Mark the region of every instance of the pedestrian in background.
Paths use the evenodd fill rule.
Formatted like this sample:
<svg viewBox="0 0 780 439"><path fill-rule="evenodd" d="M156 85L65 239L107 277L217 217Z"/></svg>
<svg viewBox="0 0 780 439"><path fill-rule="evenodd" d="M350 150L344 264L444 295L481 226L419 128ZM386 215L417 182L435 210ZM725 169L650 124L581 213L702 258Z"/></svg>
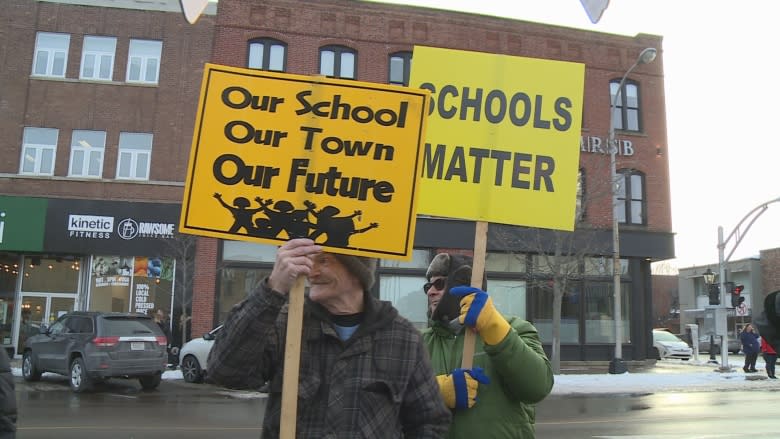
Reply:
<svg viewBox="0 0 780 439"><path fill-rule="evenodd" d="M763 337L761 337L761 351L766 364L766 370L767 374L770 379L776 379L775 372L775 366L777 359L777 352L769 342Z"/></svg>
<svg viewBox="0 0 780 439"><path fill-rule="evenodd" d="M449 439L531 439L535 437L535 404L543 400L552 390L554 379L551 365L544 351L536 328L526 320L516 317L505 317L497 311L490 296L483 290L471 287L472 257L440 252L431 262L426 273L427 282L422 288L428 298L429 327L423 334L445 402L453 411L453 422L448 435ZM470 369L461 369L465 330L476 330L473 365ZM483 289L487 288L483 277Z"/></svg>
<svg viewBox="0 0 780 439"><path fill-rule="evenodd" d="M17 416L17 404L15 391L14 380L10 365L10 360L5 349L0 349L0 439L15 439Z"/></svg>
<svg viewBox="0 0 780 439"><path fill-rule="evenodd" d="M745 356L743 369L745 373L750 373L757 372L756 366L756 362L760 348L759 335L755 332L753 327L751 324L747 324L744 328L740 335L740 339L742 346L742 350Z"/></svg>
<svg viewBox="0 0 780 439"><path fill-rule="evenodd" d="M420 332L389 303L378 300L369 293L374 281L376 259L323 252L311 239L301 238L288 241L278 249L272 272L255 291L232 309L216 339L208 358L208 379L218 384L236 388L257 388L270 381L262 431L262 438L275 438L280 436L282 390L288 314L288 296L297 278L304 275L308 278L309 292L304 305L297 407L296 436L302 438L444 438L452 418L441 397Z"/></svg>

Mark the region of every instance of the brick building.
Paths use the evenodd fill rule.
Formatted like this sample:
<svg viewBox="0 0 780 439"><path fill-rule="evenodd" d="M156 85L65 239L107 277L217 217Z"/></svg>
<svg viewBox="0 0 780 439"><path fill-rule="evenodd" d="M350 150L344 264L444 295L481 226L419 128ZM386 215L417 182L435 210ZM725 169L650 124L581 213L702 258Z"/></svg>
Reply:
<svg viewBox="0 0 780 439"><path fill-rule="evenodd" d="M0 173L0 311L0 342L13 354L26 335L71 309L147 312L155 307L171 311L177 266L175 236L203 66L210 59L216 6L212 5L196 25L189 25L183 18L178 0L143 1L139 0L7 0L0 9Z"/></svg>
<svg viewBox="0 0 780 439"><path fill-rule="evenodd" d="M12 351L29 328L46 323L68 309L135 310L176 309L192 278L192 334L206 333L268 273L274 257L274 247L206 238L198 238L194 275L181 275L175 233L204 62L309 75L320 74L371 82L407 85L415 45L585 63L585 78L577 229L571 236L580 255L563 297L561 336L562 360L609 360L615 345L611 266L611 182L606 141L612 97L621 78L645 47L659 50L655 62L637 67L628 77L619 104L617 168L628 196L619 197L624 359L647 359L651 348L652 304L650 262L673 258L661 37L641 34L627 37L472 14L350 0L221 0L193 25L185 23L177 0L7 0L0 11L0 146L4 152L0 164L0 265L0 340ZM534 322L549 350L552 330L551 275L542 255L553 253L557 233L510 226L490 225L487 266L490 293L501 298L502 310ZM373 294L392 301L405 316L421 326L425 324L425 299L420 290L427 261L441 248L467 252L473 247L474 222L418 217L412 262L382 261Z"/></svg>
<svg viewBox="0 0 780 439"><path fill-rule="evenodd" d="M661 37L642 34L626 37L487 16L414 7L345 0L298 1L294 0L271 0L260 3L247 0L220 0L215 27L213 63L308 75L323 75L371 82L409 85L409 71L415 45L584 63L586 68L582 128L578 222L573 236L579 255L563 298L561 344L563 360L611 360L615 343L611 261L612 250L611 229L612 212L609 160L606 145L611 101L621 78L645 47L658 49L658 58L650 64L638 66L627 79L620 103L620 120L615 119L620 148L616 166L627 195L618 196L622 274L623 358L641 360L651 355L652 299L651 262L674 257L671 217ZM552 335L552 277L542 254L553 253L558 233L491 224L488 239L488 288L495 297L500 297L504 312L520 315L535 323L549 349ZM193 308L193 333L204 333L223 319L232 305L245 296L271 269L274 247L204 238L198 240ZM382 261L374 294L394 302L403 315L421 326L425 325L425 299L420 289L428 262L439 249L452 249L468 252L473 246L474 222L418 216L413 261L406 263Z"/></svg>

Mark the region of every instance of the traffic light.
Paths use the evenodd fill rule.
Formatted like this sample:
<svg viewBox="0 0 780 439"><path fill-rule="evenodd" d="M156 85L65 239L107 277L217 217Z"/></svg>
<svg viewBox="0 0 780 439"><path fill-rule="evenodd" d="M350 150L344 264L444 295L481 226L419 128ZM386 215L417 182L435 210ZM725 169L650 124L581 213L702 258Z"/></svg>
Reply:
<svg viewBox="0 0 780 439"><path fill-rule="evenodd" d="M739 284L732 287L734 288L730 290L731 294L731 306L735 308L742 304L744 302L745 298L740 295L744 289L744 285Z"/></svg>
<svg viewBox="0 0 780 439"><path fill-rule="evenodd" d="M708 293L709 297L709 305L720 305L721 301L720 300L720 288L719 284L710 284Z"/></svg>

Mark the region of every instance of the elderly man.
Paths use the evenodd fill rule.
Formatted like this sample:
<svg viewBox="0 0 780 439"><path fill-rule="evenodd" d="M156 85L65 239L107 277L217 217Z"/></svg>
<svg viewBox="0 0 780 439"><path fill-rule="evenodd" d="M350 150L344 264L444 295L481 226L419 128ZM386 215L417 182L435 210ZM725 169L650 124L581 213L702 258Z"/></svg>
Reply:
<svg viewBox="0 0 780 439"><path fill-rule="evenodd" d="M448 437L453 439L534 438L535 404L541 401L551 392L553 384L552 367L544 352L537 331L529 322L516 317L506 318L496 310L490 297L482 290L470 287L472 271L472 257L441 252L431 262L426 274L428 280L423 289L428 298L430 325L423 334L445 402L453 411L453 421ZM478 332L472 369L461 369L465 327L472 328Z"/></svg>
<svg viewBox="0 0 780 439"><path fill-rule="evenodd" d="M310 239L292 239L279 248L272 272L256 291L232 309L209 355L208 379L224 386L241 388L256 387L270 380L269 397L263 423L263 438L279 437L288 294L297 276L307 276L310 289L304 308L296 432L299 438L436 438L445 436L452 417L443 402L420 333L389 304L372 297L368 292L373 285L376 259L326 253Z"/></svg>

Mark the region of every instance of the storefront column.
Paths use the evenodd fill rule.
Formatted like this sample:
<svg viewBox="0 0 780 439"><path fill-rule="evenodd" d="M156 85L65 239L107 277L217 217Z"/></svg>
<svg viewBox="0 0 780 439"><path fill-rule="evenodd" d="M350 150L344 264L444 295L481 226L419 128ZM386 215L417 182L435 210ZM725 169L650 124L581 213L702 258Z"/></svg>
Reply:
<svg viewBox="0 0 780 439"><path fill-rule="evenodd" d="M196 244L195 267L195 272L193 286L191 334L194 339L211 330L216 323L213 321L216 289L217 267L219 244L219 240L213 238L199 237Z"/></svg>

